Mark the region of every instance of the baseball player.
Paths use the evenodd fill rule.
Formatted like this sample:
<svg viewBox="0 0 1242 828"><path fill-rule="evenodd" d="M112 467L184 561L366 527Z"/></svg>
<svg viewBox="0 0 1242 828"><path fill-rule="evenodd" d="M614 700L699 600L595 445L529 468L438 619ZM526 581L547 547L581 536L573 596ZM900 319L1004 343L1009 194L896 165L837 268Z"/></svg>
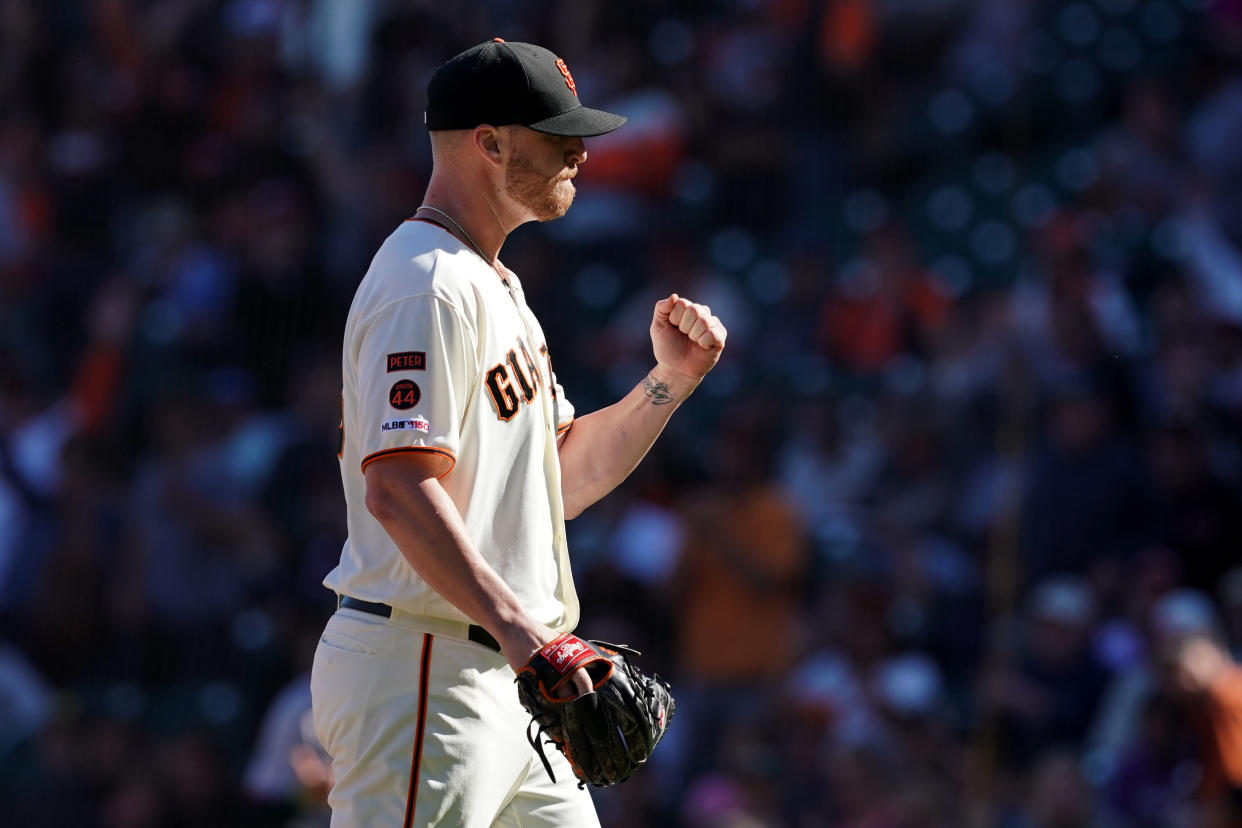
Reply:
<svg viewBox="0 0 1242 828"><path fill-rule="evenodd" d="M525 303L520 279L497 259L504 239L520 224L563 216L575 195L573 179L588 155L582 138L616 130L626 119L580 105L575 81L565 63L543 47L497 39L468 50L439 68L429 83L426 118L433 149L433 171L422 206L383 243L357 290L345 327L340 461L348 516L348 541L324 584L339 596L318 647L311 678L315 732L331 755L335 780L329 799L333 826L598 826L593 804L560 754L551 751L555 782L525 738L529 717L517 701L515 673L539 647L575 627L579 616L563 524L615 487L641 460L673 412L718 360L727 332L709 309L673 294L655 304L651 331L656 365L633 391L608 408L578 418L556 379L541 326ZM571 693L590 692L590 683L579 670Z"/></svg>

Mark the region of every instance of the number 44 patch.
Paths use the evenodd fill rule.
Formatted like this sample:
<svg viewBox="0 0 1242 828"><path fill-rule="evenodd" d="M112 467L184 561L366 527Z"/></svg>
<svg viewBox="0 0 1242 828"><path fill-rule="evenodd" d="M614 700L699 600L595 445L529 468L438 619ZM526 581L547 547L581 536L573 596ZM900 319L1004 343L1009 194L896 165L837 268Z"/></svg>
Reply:
<svg viewBox="0 0 1242 828"><path fill-rule="evenodd" d="M389 391L389 402L394 409L405 410L412 408L418 403L421 393L418 385L411 380L405 379L395 383Z"/></svg>

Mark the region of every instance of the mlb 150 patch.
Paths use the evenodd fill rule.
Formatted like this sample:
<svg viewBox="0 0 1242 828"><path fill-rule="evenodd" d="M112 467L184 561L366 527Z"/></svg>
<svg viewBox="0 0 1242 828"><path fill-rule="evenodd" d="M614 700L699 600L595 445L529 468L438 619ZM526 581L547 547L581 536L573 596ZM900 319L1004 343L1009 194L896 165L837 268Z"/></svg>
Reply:
<svg viewBox="0 0 1242 828"><path fill-rule="evenodd" d="M424 433L429 433L430 426L428 421L421 417L416 417L409 419L398 419L386 421L381 424L381 432L387 432L399 430L412 430Z"/></svg>
<svg viewBox="0 0 1242 828"><path fill-rule="evenodd" d="M419 401L421 393L418 385L411 380L405 379L395 383L390 390L389 399L392 407L401 410L406 410L414 407Z"/></svg>

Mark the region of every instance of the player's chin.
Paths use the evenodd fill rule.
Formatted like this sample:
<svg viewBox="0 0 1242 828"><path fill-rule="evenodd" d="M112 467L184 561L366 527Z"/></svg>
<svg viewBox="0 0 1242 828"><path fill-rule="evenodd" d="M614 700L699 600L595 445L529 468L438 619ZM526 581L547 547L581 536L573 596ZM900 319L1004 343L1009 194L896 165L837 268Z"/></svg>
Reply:
<svg viewBox="0 0 1242 828"><path fill-rule="evenodd" d="M572 182L568 180L563 180L556 185L551 192L550 196L537 215L539 221L551 221L562 217L567 213L575 198L576 190Z"/></svg>

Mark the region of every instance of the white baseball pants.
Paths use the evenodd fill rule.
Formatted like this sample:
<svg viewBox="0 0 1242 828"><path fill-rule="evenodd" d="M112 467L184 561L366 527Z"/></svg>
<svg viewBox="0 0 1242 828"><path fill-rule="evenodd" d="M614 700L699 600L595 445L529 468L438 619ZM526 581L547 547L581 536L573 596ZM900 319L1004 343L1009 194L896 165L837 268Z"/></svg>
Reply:
<svg viewBox="0 0 1242 828"><path fill-rule="evenodd" d="M317 735L332 758L335 781L329 797L333 828L423 828L427 826L533 828L597 828L599 822L589 792L580 789L567 761L553 746L545 746L557 780L554 784L525 737L529 716L518 702L513 672L502 655L467 639L465 624L411 616L395 609L390 619L343 607L329 619L316 651L311 679L314 724Z"/></svg>

